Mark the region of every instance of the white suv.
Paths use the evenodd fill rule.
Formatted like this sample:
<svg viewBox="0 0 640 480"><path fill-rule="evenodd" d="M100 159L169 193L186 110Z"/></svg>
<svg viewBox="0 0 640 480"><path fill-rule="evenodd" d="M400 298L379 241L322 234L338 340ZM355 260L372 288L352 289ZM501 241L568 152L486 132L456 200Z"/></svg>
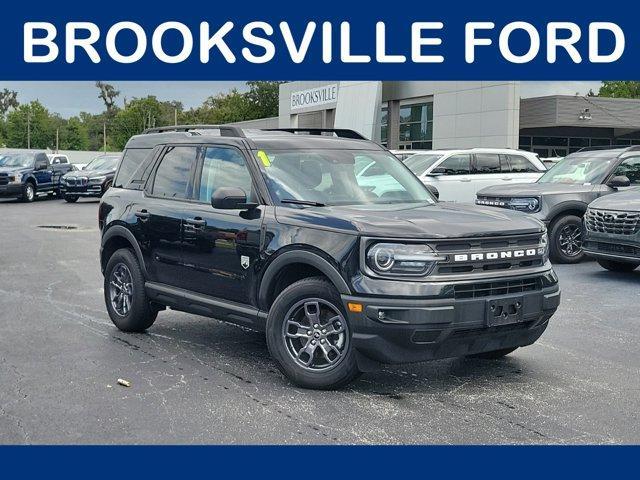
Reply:
<svg viewBox="0 0 640 480"><path fill-rule="evenodd" d="M504 149L475 148L471 149L431 151L414 155L408 158L404 162L423 183L435 186L439 192L441 201L449 201L475 203L476 193L484 187L509 183L531 183L536 181L546 169L539 157L534 153L518 150Z"/></svg>

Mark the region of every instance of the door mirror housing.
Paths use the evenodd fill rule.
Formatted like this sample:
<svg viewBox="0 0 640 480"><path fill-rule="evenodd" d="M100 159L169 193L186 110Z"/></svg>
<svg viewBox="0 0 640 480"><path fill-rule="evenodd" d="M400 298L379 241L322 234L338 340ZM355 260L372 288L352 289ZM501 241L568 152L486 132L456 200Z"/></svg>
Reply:
<svg viewBox="0 0 640 480"><path fill-rule="evenodd" d="M446 169L443 167L436 167L428 173L428 176L441 176L446 174Z"/></svg>
<svg viewBox="0 0 640 480"><path fill-rule="evenodd" d="M623 175L616 175L611 178L607 183L608 186L612 188L629 187L631 184L630 180L627 176Z"/></svg>
<svg viewBox="0 0 640 480"><path fill-rule="evenodd" d="M221 187L216 189L212 195L211 202L212 207L216 209L234 210L235 209L246 210L256 208L259 204L247 202L246 194L243 189L236 187Z"/></svg>

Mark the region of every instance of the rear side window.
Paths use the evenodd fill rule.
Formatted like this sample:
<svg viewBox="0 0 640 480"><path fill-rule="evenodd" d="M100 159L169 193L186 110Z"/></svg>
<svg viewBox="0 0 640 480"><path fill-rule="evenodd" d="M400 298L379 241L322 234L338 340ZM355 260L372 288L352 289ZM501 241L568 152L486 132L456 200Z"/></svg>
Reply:
<svg viewBox="0 0 640 480"><path fill-rule="evenodd" d="M191 175L196 162L199 149L197 147L169 146L165 152L156 171L152 192L154 196L176 199L185 199L190 197L191 180Z"/></svg>
<svg viewBox="0 0 640 480"><path fill-rule="evenodd" d="M522 173L539 172L534 166L528 159L523 156L519 155L513 155L509 154L511 155L507 155L509 166L510 164L510 171L513 173Z"/></svg>
<svg viewBox="0 0 640 480"><path fill-rule="evenodd" d="M484 153L479 153L475 155L476 161L476 173L480 174L497 173L501 172L500 156L498 154Z"/></svg>
<svg viewBox="0 0 640 480"><path fill-rule="evenodd" d="M125 188L134 175L143 164L148 155L152 152L152 149L127 149L124 154L114 181L113 186L119 188Z"/></svg>
<svg viewBox="0 0 640 480"><path fill-rule="evenodd" d="M471 156L467 154L459 154L457 155L453 155L442 162L438 167L445 169L445 175L464 175L470 173Z"/></svg>

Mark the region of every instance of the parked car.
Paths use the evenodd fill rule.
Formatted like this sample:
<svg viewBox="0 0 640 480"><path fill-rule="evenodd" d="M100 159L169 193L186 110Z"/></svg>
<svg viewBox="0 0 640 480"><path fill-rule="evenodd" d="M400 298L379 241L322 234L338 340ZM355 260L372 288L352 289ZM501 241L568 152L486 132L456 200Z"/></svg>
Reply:
<svg viewBox="0 0 640 480"><path fill-rule="evenodd" d="M70 162L67 156L62 154L58 154L57 153L53 154L47 154L47 156L51 165L66 164L70 164Z"/></svg>
<svg viewBox="0 0 640 480"><path fill-rule="evenodd" d="M428 152L428 150L390 150L391 153L395 156L402 161L404 161L414 155Z"/></svg>
<svg viewBox="0 0 640 480"><path fill-rule="evenodd" d="M60 189L65 201L72 203L76 202L81 197L101 197L111 185L121 156L99 156L92 161L80 171L72 171L63 176L61 183Z"/></svg>
<svg viewBox="0 0 640 480"><path fill-rule="evenodd" d="M129 140L112 186L101 199L98 215L106 308L114 324L123 331L140 332L150 328L164 307L208 316L265 331L268 348L282 372L297 385L312 388L334 388L383 363L403 363L466 355L498 358L539 339L560 302L558 280L549 262L544 224L520 212L500 212L471 206L437 203L422 183L395 157L372 141L351 138L259 132L248 138L243 130L235 126L179 127L154 128ZM369 157L399 183L400 190L379 196L357 182L356 157Z"/></svg>
<svg viewBox="0 0 640 480"><path fill-rule="evenodd" d="M517 184L485 188L478 193L477 204L479 205L513 209L530 213L548 226L552 259L560 263L576 263L584 259L582 218L589 204L597 198L622 190L631 186L640 186L640 146L631 147L600 149L590 148L569 155L547 172L534 184Z"/></svg>
<svg viewBox="0 0 640 480"><path fill-rule="evenodd" d="M72 169L71 165L62 163L51 165L47 154L43 152L16 152L3 154L0 158L0 197L20 199L25 202L31 202L38 196L60 194L60 180L63 175Z"/></svg>
<svg viewBox="0 0 640 480"><path fill-rule="evenodd" d="M601 266L608 270L618 272L630 272L640 266L640 188L634 188L626 191L617 193L596 199L589 205L584 218L585 231L584 248L585 254L596 259Z"/></svg>
<svg viewBox="0 0 640 480"><path fill-rule="evenodd" d="M474 148L465 150L440 150L415 155L405 160L405 163L423 183L435 186L440 194L440 200L473 203L479 190L492 185L519 182L535 182L546 169L536 154L519 150Z"/></svg>

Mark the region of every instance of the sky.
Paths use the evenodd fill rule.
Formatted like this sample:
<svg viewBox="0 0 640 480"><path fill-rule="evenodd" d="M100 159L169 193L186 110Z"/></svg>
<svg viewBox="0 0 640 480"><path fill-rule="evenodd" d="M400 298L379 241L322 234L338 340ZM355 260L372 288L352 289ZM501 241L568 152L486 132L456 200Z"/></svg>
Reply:
<svg viewBox="0 0 640 480"><path fill-rule="evenodd" d="M81 81L83 82L0 82L0 90L6 89L18 91L18 100L24 104L37 99L50 110L66 118L77 115L82 111L93 113L99 113L104 110L104 105L98 97L98 90L93 82ZM105 81L114 85L121 93L118 102L121 107L125 99L155 95L160 100L174 100L181 101L185 108L198 107L207 97L236 88L241 91L246 90L246 83L241 81L209 82L165 81L149 82L119 81ZM584 95L591 89L598 91L601 82L573 81L562 82L521 82L521 97L525 98L555 94Z"/></svg>

